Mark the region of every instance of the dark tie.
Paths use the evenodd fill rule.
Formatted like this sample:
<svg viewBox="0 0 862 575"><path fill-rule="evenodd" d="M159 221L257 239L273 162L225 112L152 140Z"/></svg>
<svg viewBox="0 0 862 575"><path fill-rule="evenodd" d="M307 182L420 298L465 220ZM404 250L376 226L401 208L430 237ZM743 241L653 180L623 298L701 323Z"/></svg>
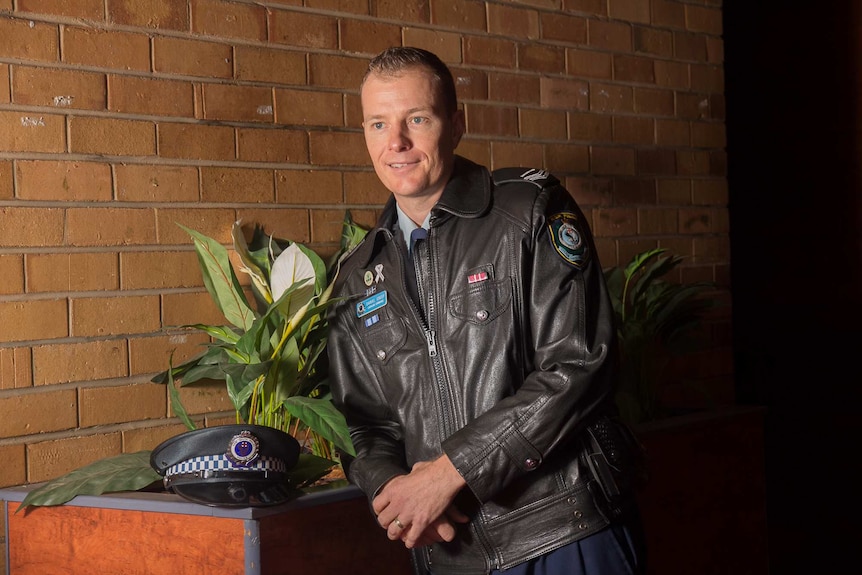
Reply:
<svg viewBox="0 0 862 575"><path fill-rule="evenodd" d="M428 234L426 229L419 227L421 228L417 228L411 232L410 247L410 253L412 259L413 249L418 241L426 239Z"/></svg>
<svg viewBox="0 0 862 575"><path fill-rule="evenodd" d="M417 243L421 240L425 240L428 234L426 229L420 227L411 232L408 262L406 274L406 281L409 294L421 312L424 307L421 302L419 296L413 257Z"/></svg>

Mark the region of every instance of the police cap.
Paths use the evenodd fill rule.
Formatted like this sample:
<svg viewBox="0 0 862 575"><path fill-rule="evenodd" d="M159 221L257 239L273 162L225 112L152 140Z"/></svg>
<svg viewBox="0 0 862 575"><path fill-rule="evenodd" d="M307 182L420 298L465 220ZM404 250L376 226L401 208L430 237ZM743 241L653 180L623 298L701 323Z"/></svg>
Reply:
<svg viewBox="0 0 862 575"><path fill-rule="evenodd" d="M164 441L151 452L150 463L154 470L164 477L165 488L197 503L215 506L263 506L281 503L289 499L292 493L287 472L297 463L300 449L297 440L283 431L267 426L238 424L217 426L187 432Z"/></svg>

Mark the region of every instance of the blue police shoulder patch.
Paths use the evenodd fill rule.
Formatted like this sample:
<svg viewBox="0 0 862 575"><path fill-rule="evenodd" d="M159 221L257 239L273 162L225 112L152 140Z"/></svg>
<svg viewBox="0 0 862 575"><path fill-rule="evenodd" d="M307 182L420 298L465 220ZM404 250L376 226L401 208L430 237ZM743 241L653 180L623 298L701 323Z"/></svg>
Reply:
<svg viewBox="0 0 862 575"><path fill-rule="evenodd" d="M590 249L583 230L583 225L578 216L571 212L561 212L551 216L548 221L549 235L550 241L556 252L569 263L580 269L586 266L590 257Z"/></svg>

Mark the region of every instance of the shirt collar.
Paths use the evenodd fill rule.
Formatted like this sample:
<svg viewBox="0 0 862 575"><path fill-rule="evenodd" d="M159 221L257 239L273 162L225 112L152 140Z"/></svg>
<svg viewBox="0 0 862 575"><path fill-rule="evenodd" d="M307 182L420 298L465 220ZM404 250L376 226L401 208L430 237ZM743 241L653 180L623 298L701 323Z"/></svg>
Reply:
<svg viewBox="0 0 862 575"><path fill-rule="evenodd" d="M398 226L404 238L405 243L408 247L408 251L412 249L411 238L411 233L420 227L428 230L430 227L430 211L426 216L421 226L417 226L402 210L396 203Z"/></svg>

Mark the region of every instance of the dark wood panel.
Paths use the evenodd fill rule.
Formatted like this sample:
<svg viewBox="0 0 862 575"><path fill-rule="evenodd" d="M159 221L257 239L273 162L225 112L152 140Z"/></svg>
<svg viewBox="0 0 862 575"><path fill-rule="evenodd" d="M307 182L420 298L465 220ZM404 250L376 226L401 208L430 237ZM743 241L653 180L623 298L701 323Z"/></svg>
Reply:
<svg viewBox="0 0 862 575"><path fill-rule="evenodd" d="M260 525L261 547L261 558L265 575L285 575L298 573L315 574L389 575L408 575L412 573L409 554L400 542L390 541L374 520L365 497L285 513L263 518Z"/></svg>

